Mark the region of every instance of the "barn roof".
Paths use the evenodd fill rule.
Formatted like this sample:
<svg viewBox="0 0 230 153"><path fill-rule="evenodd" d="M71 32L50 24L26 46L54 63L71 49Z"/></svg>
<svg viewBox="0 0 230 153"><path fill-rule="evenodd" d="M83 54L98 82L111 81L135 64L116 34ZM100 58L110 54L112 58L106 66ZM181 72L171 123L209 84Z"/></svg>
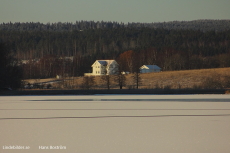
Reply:
<svg viewBox="0 0 230 153"><path fill-rule="evenodd" d="M144 65L140 68L153 69L160 69L158 70L162 69L156 65Z"/></svg>

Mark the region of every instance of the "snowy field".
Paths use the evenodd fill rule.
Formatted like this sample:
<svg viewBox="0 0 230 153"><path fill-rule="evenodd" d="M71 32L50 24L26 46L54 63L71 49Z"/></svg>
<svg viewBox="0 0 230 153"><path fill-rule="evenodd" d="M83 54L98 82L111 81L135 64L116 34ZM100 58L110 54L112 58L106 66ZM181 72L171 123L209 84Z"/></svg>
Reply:
<svg viewBox="0 0 230 153"><path fill-rule="evenodd" d="M101 153L230 153L230 95L95 95L91 96L0 96L0 152L3 153Z"/></svg>

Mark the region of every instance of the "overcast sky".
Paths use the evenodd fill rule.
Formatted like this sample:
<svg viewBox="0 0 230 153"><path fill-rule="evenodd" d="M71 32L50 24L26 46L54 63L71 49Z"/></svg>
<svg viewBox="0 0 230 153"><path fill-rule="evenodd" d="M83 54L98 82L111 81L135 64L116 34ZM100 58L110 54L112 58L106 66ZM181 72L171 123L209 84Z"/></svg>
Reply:
<svg viewBox="0 0 230 153"><path fill-rule="evenodd" d="M0 23L5 22L40 22L44 23L51 22L49 23L58 22L73 22L82 20L105 21L114 21L127 23L128 22L145 22L149 23L153 22L176 21L188 21L200 19L230 19L230 0L0 0Z"/></svg>

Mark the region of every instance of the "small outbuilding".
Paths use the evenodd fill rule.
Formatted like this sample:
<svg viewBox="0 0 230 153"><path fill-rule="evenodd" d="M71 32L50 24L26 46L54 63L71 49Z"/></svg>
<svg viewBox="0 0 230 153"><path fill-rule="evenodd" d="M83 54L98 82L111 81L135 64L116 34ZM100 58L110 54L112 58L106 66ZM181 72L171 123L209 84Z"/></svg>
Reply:
<svg viewBox="0 0 230 153"><path fill-rule="evenodd" d="M161 68L156 65L142 65L144 66L140 67L140 73L145 73L156 72L160 72L161 70Z"/></svg>

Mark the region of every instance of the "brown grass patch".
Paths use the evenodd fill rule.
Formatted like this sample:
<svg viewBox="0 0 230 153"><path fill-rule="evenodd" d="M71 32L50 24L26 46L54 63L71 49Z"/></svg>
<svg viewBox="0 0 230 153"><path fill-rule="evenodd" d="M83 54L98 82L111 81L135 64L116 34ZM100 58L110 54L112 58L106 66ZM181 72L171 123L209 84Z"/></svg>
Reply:
<svg viewBox="0 0 230 153"><path fill-rule="evenodd" d="M165 89L193 89L208 88L209 85L211 89L212 88L210 84L206 84L206 86L203 84L209 79L209 83L210 83L214 80L220 83L218 88L230 88L230 68L217 68L215 69L204 69L194 70L172 71L166 71L155 73L149 73L141 74L141 83L139 87L141 89L154 89L158 88ZM62 88L80 89L82 83L83 77L73 77L75 78L70 77L71 80L67 81L65 81L65 85L61 85L60 82L57 88ZM128 89L133 87L134 85L132 78L132 74L128 74L127 76L126 74L126 85L124 89ZM96 76L95 79L95 86L91 89L107 89L101 83L100 76ZM113 80L111 84L111 89L117 89L119 88ZM53 80L57 80L54 78L50 78L52 79L40 79L39 82L44 82ZM32 83L36 81L34 80L26 80ZM56 85L51 85L54 86Z"/></svg>

